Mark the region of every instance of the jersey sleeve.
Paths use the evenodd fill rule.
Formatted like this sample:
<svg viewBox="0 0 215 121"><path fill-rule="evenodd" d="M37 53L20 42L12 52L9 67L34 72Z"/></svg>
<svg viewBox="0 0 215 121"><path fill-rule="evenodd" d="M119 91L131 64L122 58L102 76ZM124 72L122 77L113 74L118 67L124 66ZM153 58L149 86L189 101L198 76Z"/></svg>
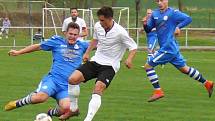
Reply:
<svg viewBox="0 0 215 121"><path fill-rule="evenodd" d="M146 31L146 33L152 32L151 31L154 27L155 29L155 24L153 14L152 14L150 18L147 20L147 24L143 26L145 31Z"/></svg>
<svg viewBox="0 0 215 121"><path fill-rule="evenodd" d="M42 41L40 44L41 49L45 51L49 51L54 50L55 46L56 48L57 43L58 42L56 42L58 37L56 36L52 36L51 38L46 41Z"/></svg>
<svg viewBox="0 0 215 121"><path fill-rule="evenodd" d="M137 45L135 41L130 37L125 29L122 29L121 32L121 39L124 45L125 43L126 47L127 49L128 47L129 51L137 49Z"/></svg>
<svg viewBox="0 0 215 121"><path fill-rule="evenodd" d="M191 17L186 14L181 12L182 11L176 10L174 10L174 19L177 23L177 27L181 29L182 28L186 26L192 22L192 21Z"/></svg>

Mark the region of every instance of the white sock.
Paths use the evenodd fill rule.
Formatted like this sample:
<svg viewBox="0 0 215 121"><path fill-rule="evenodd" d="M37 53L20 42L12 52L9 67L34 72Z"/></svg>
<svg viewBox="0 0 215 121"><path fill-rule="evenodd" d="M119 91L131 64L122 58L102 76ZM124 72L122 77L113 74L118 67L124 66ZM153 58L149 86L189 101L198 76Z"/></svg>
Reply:
<svg viewBox="0 0 215 121"><path fill-rule="evenodd" d="M88 109L88 113L84 121L92 121L93 118L96 113L97 112L101 105L101 96L97 94L92 94L92 97L89 103Z"/></svg>
<svg viewBox="0 0 215 121"><path fill-rule="evenodd" d="M78 85L70 85L69 83L68 89L70 101L70 109L73 113L74 112L78 109L78 98L80 94L80 86Z"/></svg>

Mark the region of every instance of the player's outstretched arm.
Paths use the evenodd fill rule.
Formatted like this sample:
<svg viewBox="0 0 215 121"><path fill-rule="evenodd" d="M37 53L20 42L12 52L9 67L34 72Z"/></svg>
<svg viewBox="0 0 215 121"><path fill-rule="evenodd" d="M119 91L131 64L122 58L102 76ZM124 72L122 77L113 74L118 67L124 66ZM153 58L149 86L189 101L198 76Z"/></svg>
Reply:
<svg viewBox="0 0 215 121"><path fill-rule="evenodd" d="M32 52L37 51L41 49L40 46L40 44L33 44L35 45L31 45L19 50L10 50L8 53L9 56L17 56L23 54Z"/></svg>
<svg viewBox="0 0 215 121"><path fill-rule="evenodd" d="M129 69L132 67L132 61L135 56L136 52L136 49L132 50L129 52L129 53L128 57L125 62L126 67Z"/></svg>

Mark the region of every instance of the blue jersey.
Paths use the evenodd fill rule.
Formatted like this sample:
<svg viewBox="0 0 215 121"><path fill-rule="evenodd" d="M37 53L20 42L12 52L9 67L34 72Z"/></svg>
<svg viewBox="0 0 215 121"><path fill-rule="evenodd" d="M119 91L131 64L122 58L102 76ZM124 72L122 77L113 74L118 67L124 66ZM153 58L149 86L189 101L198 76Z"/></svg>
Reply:
<svg viewBox="0 0 215 121"><path fill-rule="evenodd" d="M88 44L87 42L79 41L78 39L74 45L69 44L68 41L63 38L59 36L54 36L49 39L49 40L41 42L40 44L41 49L47 51L52 51L53 64L49 73L49 75L52 75L54 83L61 85L68 85L68 79L72 72L81 65L82 61L82 57L86 50L88 46Z"/></svg>
<svg viewBox="0 0 215 121"><path fill-rule="evenodd" d="M158 9L154 10L152 14L152 15L147 22L147 24L144 28L146 32L149 32L153 29L151 28L156 28L157 38L158 36L158 42L160 46L160 47L159 51L167 53L175 54L179 52L179 47L174 35L174 33L177 26L180 29L185 26L191 23L192 19L186 14L172 8L167 8L167 10L163 12L162 12Z"/></svg>

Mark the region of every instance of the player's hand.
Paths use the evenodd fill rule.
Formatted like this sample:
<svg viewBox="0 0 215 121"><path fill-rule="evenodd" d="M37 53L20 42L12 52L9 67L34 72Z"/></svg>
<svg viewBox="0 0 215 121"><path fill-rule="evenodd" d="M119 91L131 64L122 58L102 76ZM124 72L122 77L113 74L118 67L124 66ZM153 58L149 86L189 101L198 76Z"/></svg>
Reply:
<svg viewBox="0 0 215 121"><path fill-rule="evenodd" d="M177 27L176 26L175 33L174 32L175 36L179 36L181 32L181 30Z"/></svg>
<svg viewBox="0 0 215 121"><path fill-rule="evenodd" d="M133 64L132 66L132 61L129 59L128 58L125 62L125 64L128 69L132 68Z"/></svg>
<svg viewBox="0 0 215 121"><path fill-rule="evenodd" d="M16 56L20 55L19 51L15 50L10 50L8 53L9 56Z"/></svg>
<svg viewBox="0 0 215 121"><path fill-rule="evenodd" d="M83 61L84 63L88 61L90 56L88 55L90 54L85 53L83 56Z"/></svg>
<svg viewBox="0 0 215 121"><path fill-rule="evenodd" d="M148 16L145 16L143 19L143 25L146 25L147 24Z"/></svg>

